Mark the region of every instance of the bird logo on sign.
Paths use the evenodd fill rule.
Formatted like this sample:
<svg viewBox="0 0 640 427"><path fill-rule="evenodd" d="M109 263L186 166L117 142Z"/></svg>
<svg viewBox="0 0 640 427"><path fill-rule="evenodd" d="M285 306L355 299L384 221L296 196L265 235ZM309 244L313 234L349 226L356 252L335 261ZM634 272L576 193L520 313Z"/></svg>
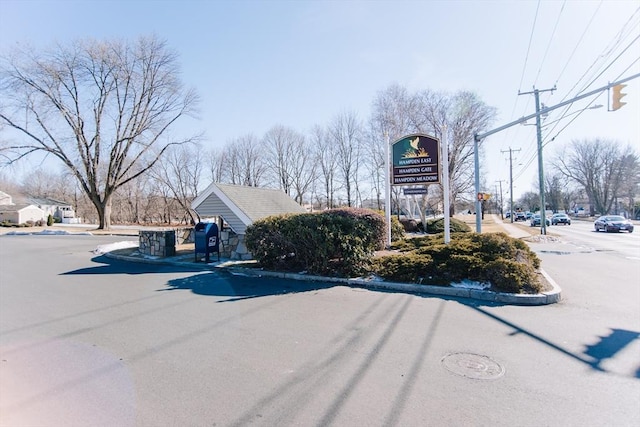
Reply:
<svg viewBox="0 0 640 427"><path fill-rule="evenodd" d="M423 147L419 147L419 136L416 136L415 139L409 139L409 144L410 148L407 149L403 155L403 158L430 157L428 153Z"/></svg>

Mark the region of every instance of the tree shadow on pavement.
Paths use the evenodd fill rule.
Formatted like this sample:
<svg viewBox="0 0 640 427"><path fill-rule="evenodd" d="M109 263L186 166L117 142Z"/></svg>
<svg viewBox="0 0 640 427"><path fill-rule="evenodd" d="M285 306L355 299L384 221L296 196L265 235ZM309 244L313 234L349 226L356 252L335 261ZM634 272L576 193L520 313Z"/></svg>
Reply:
<svg viewBox="0 0 640 427"><path fill-rule="evenodd" d="M615 373L606 369L601 365L604 360L614 358L619 352L632 342L640 337L640 332L616 329L612 329L610 334L599 338L598 342L592 345L585 345L585 349L582 354L572 352L553 342L537 334L523 328L515 324L468 301L464 301L463 303L473 309L513 329L513 335L519 334L523 334L534 340L555 350L597 371L605 373ZM630 376L640 379L640 367Z"/></svg>
<svg viewBox="0 0 640 427"><path fill-rule="evenodd" d="M184 290L189 290L196 294L208 296L231 297L217 302L230 302L261 297L313 291L334 287L336 284L265 277L252 277L225 271L214 271L191 276L184 278L169 280L167 288L161 291Z"/></svg>
<svg viewBox="0 0 640 427"><path fill-rule="evenodd" d="M207 266L189 265L174 265L155 263L131 262L110 258L104 255L91 258L93 262L100 265L83 268L63 273L63 275L81 275L104 274L138 274L159 273L182 272L198 272L208 270Z"/></svg>
<svg viewBox="0 0 640 427"><path fill-rule="evenodd" d="M196 294L208 296L231 297L217 302L228 302L259 297L311 291L335 287L334 283L315 282L265 277L253 277L224 270L211 271L211 265L173 265L165 264L132 262L115 259L102 255L91 260L99 265L79 269L63 273L63 275L110 275L129 274L134 275L160 273L197 273L187 277L170 280L165 288L159 291L184 290L189 290Z"/></svg>

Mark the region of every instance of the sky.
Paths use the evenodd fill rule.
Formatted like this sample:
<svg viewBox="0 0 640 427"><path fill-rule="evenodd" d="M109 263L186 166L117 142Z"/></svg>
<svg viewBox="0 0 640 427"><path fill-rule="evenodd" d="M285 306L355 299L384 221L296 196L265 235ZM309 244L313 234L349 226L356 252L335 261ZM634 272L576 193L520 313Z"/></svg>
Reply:
<svg viewBox="0 0 640 427"><path fill-rule="evenodd" d="M325 125L342 112L354 112L365 122L370 116L372 103L378 93L396 83L413 92L428 90L449 92L472 91L498 112L492 130L535 112L534 95L521 93L539 89L541 103L550 107L640 72L640 4L639 0L571 1L247 1L150 1L0 0L0 55L8 52L13 46L28 44L38 49L79 38L134 39L142 35L156 34L178 53L184 84L197 90L202 100L198 119L188 125L205 132L204 148L221 147L233 139L250 133L260 137L274 125L285 125L307 134L315 124ZM600 138L615 141L623 147L629 144L640 154L640 78L634 78L625 89L627 105L614 112L608 111L608 91L550 112L542 122L543 158L548 161L573 141ZM501 183L504 199L508 198L510 170L509 149L512 154L514 197L537 189L538 167L535 119L524 125L517 125L484 139L483 191L495 193Z"/></svg>

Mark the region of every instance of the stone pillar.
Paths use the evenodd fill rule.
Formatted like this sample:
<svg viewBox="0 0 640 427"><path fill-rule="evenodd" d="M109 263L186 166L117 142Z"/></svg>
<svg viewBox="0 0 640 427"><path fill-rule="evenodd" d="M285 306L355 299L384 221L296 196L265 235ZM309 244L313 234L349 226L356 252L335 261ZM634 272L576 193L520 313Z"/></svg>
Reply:
<svg viewBox="0 0 640 427"><path fill-rule="evenodd" d="M165 257L174 256L176 252L176 230L139 230L139 252L145 255L157 257Z"/></svg>

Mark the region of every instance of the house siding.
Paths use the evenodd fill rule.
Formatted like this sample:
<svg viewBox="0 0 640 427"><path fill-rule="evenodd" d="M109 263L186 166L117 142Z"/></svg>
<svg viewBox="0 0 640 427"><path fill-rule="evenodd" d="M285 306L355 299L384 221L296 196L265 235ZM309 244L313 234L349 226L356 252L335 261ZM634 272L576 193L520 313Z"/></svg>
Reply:
<svg viewBox="0 0 640 427"><path fill-rule="evenodd" d="M23 224L29 221L38 221L44 219L44 212L38 207L31 205L26 206L8 205L3 205L0 211L0 222L6 221L12 223L19 224Z"/></svg>
<svg viewBox="0 0 640 427"><path fill-rule="evenodd" d="M221 216L237 234L243 235L246 230L246 226L215 194L211 194L196 209L197 213L202 217Z"/></svg>

